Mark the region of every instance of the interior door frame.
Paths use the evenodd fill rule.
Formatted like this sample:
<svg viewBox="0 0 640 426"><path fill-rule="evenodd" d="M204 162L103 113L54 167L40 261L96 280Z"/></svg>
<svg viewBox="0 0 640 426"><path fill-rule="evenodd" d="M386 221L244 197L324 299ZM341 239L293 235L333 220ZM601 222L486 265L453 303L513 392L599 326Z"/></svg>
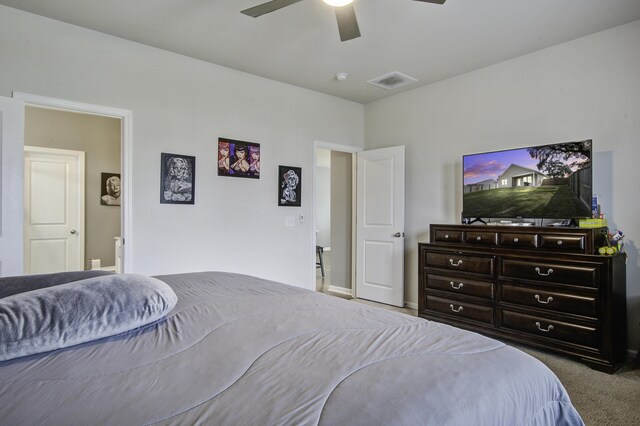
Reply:
<svg viewBox="0 0 640 426"><path fill-rule="evenodd" d="M84 265L85 247L85 188L86 184L85 163L85 152L81 151L52 148L41 147L24 145L25 156L27 151L33 153L38 154L65 155L75 157L78 162L77 178L78 190L78 209L79 209L77 230L82 238L79 238L78 243L79 247L77 253L78 257L77 261L80 266ZM24 260L25 267L29 261L26 255L28 246L25 234L28 224L25 219L23 226L23 238L24 244L23 249L25 253ZM28 189L27 185L25 185L23 194L26 200L26 194ZM23 272L27 272L26 266ZM26 175L26 166L24 170ZM25 206L26 202L22 205Z"/></svg>
<svg viewBox="0 0 640 426"><path fill-rule="evenodd" d="M24 102L25 106L31 106L62 110L72 112L96 115L121 119L121 173L122 191L121 222L122 252L122 273L134 272L133 255L134 242L132 229L133 225L132 220L132 139L132 111L128 110L79 102L42 96L15 91L11 94L13 98Z"/></svg>
<svg viewBox="0 0 640 426"><path fill-rule="evenodd" d="M311 267L311 284L310 289L315 291L316 281L316 251L315 253L317 221L316 214L317 175L316 171L317 155L317 149L325 149L353 154L352 163L352 169L355 173L356 167L356 154L365 149L361 147L350 146L315 140L313 152L312 195L312 226L311 231L313 243L309 249L310 259L308 263ZM356 181L354 172L352 182L352 213L351 218L352 226L351 245L352 249L351 260L351 277L352 297L356 297L355 281L356 277L356 252L353 248L357 242L356 227Z"/></svg>

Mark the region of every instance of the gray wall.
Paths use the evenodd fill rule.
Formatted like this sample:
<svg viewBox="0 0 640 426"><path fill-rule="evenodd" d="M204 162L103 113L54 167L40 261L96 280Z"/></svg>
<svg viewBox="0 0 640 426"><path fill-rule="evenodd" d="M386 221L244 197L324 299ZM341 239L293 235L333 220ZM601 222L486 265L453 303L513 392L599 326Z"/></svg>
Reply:
<svg viewBox="0 0 640 426"><path fill-rule="evenodd" d="M101 173L120 173L120 163L121 124L119 119L85 114L80 114L50 109L27 107L25 111L25 145L32 146L82 151L85 153L85 269L88 269L88 258L100 258L102 266L115 266L114 237L120 236L121 222L120 207L100 205L101 183Z"/></svg>
<svg viewBox="0 0 640 426"><path fill-rule="evenodd" d="M332 286L351 288L352 268L352 198L352 154L343 152L331 151L331 273L330 280Z"/></svg>
<svg viewBox="0 0 640 426"><path fill-rule="evenodd" d="M331 247L331 237L330 233L331 227L331 163L330 159L331 155L329 150L323 149L316 149L316 203L315 214L317 233L316 244L325 247Z"/></svg>
<svg viewBox="0 0 640 426"><path fill-rule="evenodd" d="M463 154L576 140L593 139L594 155L594 192L601 197L601 205L611 228L624 230L627 253L627 302L629 347L638 348L640 312L640 263L638 253L640 242L640 200L637 196L640 175L640 20L635 22L575 40L366 105L365 110L365 135L368 148L386 147L393 143L406 145L406 298L415 305L418 297L418 265L417 242L428 240L428 228L430 223L459 223L462 204L462 171L461 158Z"/></svg>

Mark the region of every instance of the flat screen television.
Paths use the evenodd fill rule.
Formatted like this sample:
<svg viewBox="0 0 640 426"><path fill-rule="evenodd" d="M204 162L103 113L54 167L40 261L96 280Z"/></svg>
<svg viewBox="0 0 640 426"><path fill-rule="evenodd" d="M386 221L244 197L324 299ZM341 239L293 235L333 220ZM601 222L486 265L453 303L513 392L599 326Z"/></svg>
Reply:
<svg viewBox="0 0 640 426"><path fill-rule="evenodd" d="M585 140L466 155L463 156L463 221L502 219L558 219L569 220L592 217L592 140Z"/></svg>

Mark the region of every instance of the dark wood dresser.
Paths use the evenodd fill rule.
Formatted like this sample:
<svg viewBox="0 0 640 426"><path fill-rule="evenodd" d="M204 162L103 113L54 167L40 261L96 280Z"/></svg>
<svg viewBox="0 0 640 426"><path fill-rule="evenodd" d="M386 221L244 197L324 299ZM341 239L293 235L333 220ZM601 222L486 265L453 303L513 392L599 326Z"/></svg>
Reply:
<svg viewBox="0 0 640 426"><path fill-rule="evenodd" d="M419 243L419 317L446 323L494 337L576 357L592 368L610 373L623 365L626 359L626 272L624 255L604 256L592 254L605 242L607 229L506 226L430 225L430 243Z"/></svg>

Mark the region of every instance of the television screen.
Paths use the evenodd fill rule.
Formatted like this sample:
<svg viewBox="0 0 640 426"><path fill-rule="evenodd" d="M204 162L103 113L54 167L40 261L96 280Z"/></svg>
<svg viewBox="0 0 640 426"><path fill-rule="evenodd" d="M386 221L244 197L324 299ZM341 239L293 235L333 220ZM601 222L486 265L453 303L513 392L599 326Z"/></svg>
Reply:
<svg viewBox="0 0 640 426"><path fill-rule="evenodd" d="M463 218L480 219L505 218L537 218L571 219L591 217L592 187L592 140L586 140L467 155L463 156Z"/></svg>

